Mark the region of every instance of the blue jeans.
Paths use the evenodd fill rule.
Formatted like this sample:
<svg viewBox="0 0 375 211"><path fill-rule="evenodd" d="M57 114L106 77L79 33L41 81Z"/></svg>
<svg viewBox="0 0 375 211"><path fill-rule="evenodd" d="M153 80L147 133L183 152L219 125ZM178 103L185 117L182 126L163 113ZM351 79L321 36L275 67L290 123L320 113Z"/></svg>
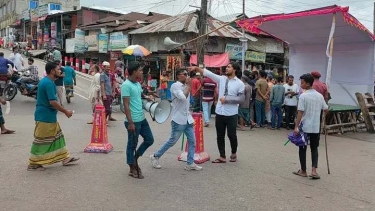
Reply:
<svg viewBox="0 0 375 211"><path fill-rule="evenodd" d="M154 138L150 127L146 119L142 120L144 121L139 122L135 122L135 133L131 132L131 134L128 130L128 140L126 152L127 160L127 164L135 164L134 155L135 157L135 149L138 156L142 156L147 149L153 144L154 140ZM138 144L138 138L140 134L144 140L143 142L139 147L137 151L136 148ZM124 125L125 123L125 128L127 129L129 124L125 120Z"/></svg>
<svg viewBox="0 0 375 211"><path fill-rule="evenodd" d="M282 110L282 104L277 104L279 105L271 105L271 110L272 114L271 112L272 117L271 115L272 128L276 128L275 127L279 128L281 127L283 115ZM276 123L276 116L277 118L277 126Z"/></svg>
<svg viewBox="0 0 375 211"><path fill-rule="evenodd" d="M261 126L262 127L264 125L265 121L265 102L260 101L256 100L255 104L256 116L257 125Z"/></svg>
<svg viewBox="0 0 375 211"><path fill-rule="evenodd" d="M168 141L164 143L162 147L153 155L158 158L159 158L170 148L175 145L183 133L185 133L186 137L187 137L188 147L187 164L189 165L193 163L194 161L195 145L196 141L194 131L194 124L179 125L173 121L171 123L172 128L171 135Z"/></svg>
<svg viewBox="0 0 375 211"><path fill-rule="evenodd" d="M211 102L202 102L203 111L205 123L209 123L210 122L211 112L212 107L213 103L213 101L209 101Z"/></svg>
<svg viewBox="0 0 375 211"><path fill-rule="evenodd" d="M167 90L165 89L160 89L159 94L160 99L163 100L167 100Z"/></svg>

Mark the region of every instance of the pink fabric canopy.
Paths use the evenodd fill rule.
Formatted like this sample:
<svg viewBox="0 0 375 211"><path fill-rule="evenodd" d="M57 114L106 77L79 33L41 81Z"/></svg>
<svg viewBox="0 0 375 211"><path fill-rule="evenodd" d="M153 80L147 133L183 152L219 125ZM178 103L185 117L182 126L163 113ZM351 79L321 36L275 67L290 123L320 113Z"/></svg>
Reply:
<svg viewBox="0 0 375 211"><path fill-rule="evenodd" d="M227 53L222 53L224 54L210 55L205 55L204 58L204 63L206 67L218 67L227 66L229 63L229 54ZM190 64L197 64L197 56L196 54L192 54L190 58Z"/></svg>

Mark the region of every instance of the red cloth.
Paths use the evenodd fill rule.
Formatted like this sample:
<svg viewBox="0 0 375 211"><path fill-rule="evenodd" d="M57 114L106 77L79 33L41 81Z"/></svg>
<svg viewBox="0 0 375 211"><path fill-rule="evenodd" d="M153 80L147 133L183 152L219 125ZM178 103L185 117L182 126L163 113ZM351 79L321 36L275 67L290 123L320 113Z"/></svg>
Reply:
<svg viewBox="0 0 375 211"><path fill-rule="evenodd" d="M322 82L318 80L315 80L313 84L313 88L318 92L323 95L324 99L328 99L328 89L325 83Z"/></svg>
<svg viewBox="0 0 375 211"><path fill-rule="evenodd" d="M194 78L191 83L191 89L192 95L193 97L198 96L199 96L199 95L198 91L201 85L201 83L199 79L198 78Z"/></svg>
<svg viewBox="0 0 375 211"><path fill-rule="evenodd" d="M204 58L204 63L206 67L218 67L227 66L229 63L229 54L227 53L222 53L224 54L210 55L205 55ZM190 64L197 64L197 56L196 54L192 54L190 58Z"/></svg>

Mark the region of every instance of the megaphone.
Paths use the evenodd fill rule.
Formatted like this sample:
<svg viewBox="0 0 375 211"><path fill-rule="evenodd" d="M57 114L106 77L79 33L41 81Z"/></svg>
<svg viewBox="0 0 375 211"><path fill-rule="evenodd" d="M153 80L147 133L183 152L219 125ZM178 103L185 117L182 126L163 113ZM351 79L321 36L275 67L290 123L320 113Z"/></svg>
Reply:
<svg viewBox="0 0 375 211"><path fill-rule="evenodd" d="M172 41L170 37L166 37L164 40L164 45L165 45L167 49L172 49L178 47L182 45L183 44Z"/></svg>
<svg viewBox="0 0 375 211"><path fill-rule="evenodd" d="M169 117L171 110L171 106L169 101L167 100L163 100L159 102L143 100L143 109L150 113L150 115L153 121L155 121L160 124L164 123Z"/></svg>

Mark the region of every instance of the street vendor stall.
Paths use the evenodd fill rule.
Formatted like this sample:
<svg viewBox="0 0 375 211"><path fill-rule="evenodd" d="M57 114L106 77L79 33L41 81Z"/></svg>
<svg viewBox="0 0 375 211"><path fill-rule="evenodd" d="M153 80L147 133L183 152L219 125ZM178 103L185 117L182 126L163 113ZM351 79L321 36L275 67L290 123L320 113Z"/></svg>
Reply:
<svg viewBox="0 0 375 211"><path fill-rule="evenodd" d="M332 98L329 103L336 107L330 112L342 113L346 113L346 106L358 106L355 94L357 92L364 93L369 92L373 92L374 82L374 44L375 36L354 17L348 13L349 7L332 6L294 13L260 16L248 19L237 21L238 25L248 31L255 33L266 33L284 41L289 44L289 73L297 78L301 75L316 70L323 74L321 80L325 81L329 89ZM356 120L349 120L345 123L350 123L355 124ZM343 125L342 121L338 126Z"/></svg>

